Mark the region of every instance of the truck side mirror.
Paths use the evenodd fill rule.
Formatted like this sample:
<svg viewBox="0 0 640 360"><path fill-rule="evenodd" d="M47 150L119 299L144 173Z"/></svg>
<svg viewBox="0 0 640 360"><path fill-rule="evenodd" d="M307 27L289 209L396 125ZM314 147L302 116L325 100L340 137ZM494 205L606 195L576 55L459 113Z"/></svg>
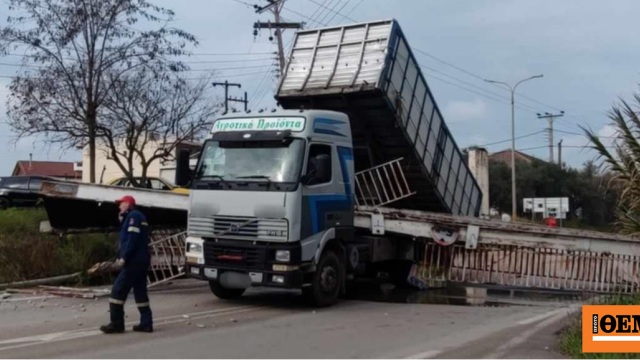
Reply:
<svg viewBox="0 0 640 360"><path fill-rule="evenodd" d="M176 160L176 176L175 182L177 186L184 187L188 185L192 177L192 173L189 166L190 154L188 150L180 150L177 155Z"/></svg>

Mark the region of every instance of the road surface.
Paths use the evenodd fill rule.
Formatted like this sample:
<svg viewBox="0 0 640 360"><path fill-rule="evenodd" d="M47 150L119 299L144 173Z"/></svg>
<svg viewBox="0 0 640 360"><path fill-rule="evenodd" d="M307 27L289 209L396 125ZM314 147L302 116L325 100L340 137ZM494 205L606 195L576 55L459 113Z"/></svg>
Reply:
<svg viewBox="0 0 640 360"><path fill-rule="evenodd" d="M525 306L461 306L457 305L389 303L365 301L344 301L336 306L319 310L305 306L297 293L259 290L249 292L243 299L233 302L219 300L212 295L205 283L185 280L150 292L156 331L151 334L131 332L130 327L138 321L138 315L132 297L125 307L129 321L126 334L104 335L97 328L108 321L108 298L90 300L22 295L15 295L0 302L0 357L5 358L291 358L428 358L436 357L459 358L497 357L506 358L515 353L519 358L531 353L535 357L559 357L543 344L530 341L545 327L566 313L571 304L542 302ZM538 355L522 346L532 346L541 351Z"/></svg>

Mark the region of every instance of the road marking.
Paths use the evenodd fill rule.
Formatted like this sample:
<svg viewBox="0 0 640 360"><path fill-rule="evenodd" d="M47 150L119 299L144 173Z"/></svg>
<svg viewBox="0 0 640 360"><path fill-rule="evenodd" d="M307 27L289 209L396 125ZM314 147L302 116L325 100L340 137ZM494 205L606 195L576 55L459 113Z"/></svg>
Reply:
<svg viewBox="0 0 640 360"><path fill-rule="evenodd" d="M537 322L539 321L555 315L568 309L564 308L563 309L559 309L555 310L542 314L517 322L518 325L526 325Z"/></svg>
<svg viewBox="0 0 640 360"><path fill-rule="evenodd" d="M87 337L91 336L102 335L101 330L87 329L80 329L78 330L71 330L51 333L17 338L0 341L0 345L9 345L4 347L0 347L0 351L4 351L24 347L47 343L57 342ZM207 311L177 315L173 315L154 319L154 327L160 327L176 323L198 320L206 318L236 314L253 311L265 307L257 306L239 306ZM130 321L125 323L126 327L137 324L137 321ZM184 318L185 314L189 318Z"/></svg>
<svg viewBox="0 0 640 360"><path fill-rule="evenodd" d="M566 317L566 314L578 308L582 304L575 304L568 307L558 309L523 320L517 322L513 325L505 327L506 329L520 325L527 325L546 319L550 319L543 322L526 331L519 336L504 344L489 356L484 358L497 358L503 355L510 347L515 346L526 340L530 336L541 328L555 321L560 318L559 313ZM454 346L449 348L441 350L428 350L405 358L408 359L425 359L434 358L446 351L448 351L459 348L461 346ZM487 335L491 336L492 334Z"/></svg>
<svg viewBox="0 0 640 360"><path fill-rule="evenodd" d="M575 304L566 308L557 310L546 314L548 317L544 320L501 345L494 351L484 356L484 358L493 359L502 358L510 349L519 345L524 342L533 335L544 328L558 321L576 311L579 310L582 304ZM526 320L524 325L528 324Z"/></svg>
<svg viewBox="0 0 640 360"><path fill-rule="evenodd" d="M432 350L428 351L425 351L412 356L405 358L408 359L428 359L433 358L440 354L443 351L437 350Z"/></svg>

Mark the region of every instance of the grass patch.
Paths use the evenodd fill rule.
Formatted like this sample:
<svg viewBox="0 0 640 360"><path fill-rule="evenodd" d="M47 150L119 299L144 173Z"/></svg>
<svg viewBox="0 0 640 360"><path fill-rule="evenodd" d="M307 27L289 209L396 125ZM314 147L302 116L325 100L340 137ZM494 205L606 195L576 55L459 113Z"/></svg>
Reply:
<svg viewBox="0 0 640 360"><path fill-rule="evenodd" d="M576 359L640 359L640 353L582 353L582 348L581 311L573 316L569 324L560 335L558 346L560 351L566 355ZM630 295L613 295L615 296L606 297L595 303L596 304L619 305L636 305L640 304L640 295L628 296Z"/></svg>
<svg viewBox="0 0 640 360"><path fill-rule="evenodd" d="M61 236L39 232L40 222L47 219L46 212L40 209L9 209L0 212L0 283L4 283L50 277L69 274L86 270L94 263L112 258L115 254L117 241L117 234L78 234Z"/></svg>

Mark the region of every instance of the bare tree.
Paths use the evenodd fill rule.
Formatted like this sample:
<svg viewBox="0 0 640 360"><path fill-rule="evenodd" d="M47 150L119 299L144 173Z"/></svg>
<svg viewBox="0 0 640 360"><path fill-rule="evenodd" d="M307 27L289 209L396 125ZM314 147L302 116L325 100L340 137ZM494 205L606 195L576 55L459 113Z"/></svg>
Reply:
<svg viewBox="0 0 640 360"><path fill-rule="evenodd" d="M169 71L179 71L188 69L184 63L170 60L170 56L186 54L187 44L197 45L194 35L168 26L174 16L172 11L152 4L146 0L7 0L10 11L17 12L18 16L8 18L8 26L0 28L0 55L21 52L24 69L11 81L7 112L10 125L20 138L37 134L45 134L48 140L70 147L89 147L90 182L95 182L95 165L96 135L100 120L98 114L106 96L113 90L113 81L127 73L149 65ZM139 25L149 28L152 23L162 23L154 30L140 30L133 27ZM138 24L141 19L147 23Z"/></svg>
<svg viewBox="0 0 640 360"><path fill-rule="evenodd" d="M176 148L185 142L199 139L201 134L209 129L215 114L219 107L219 102L214 102L210 88L211 77L205 77L194 83L179 77L146 68L137 72L111 80L115 89L107 95L100 114L103 124L98 125L98 137L109 155L134 186L142 186L146 179L149 166L155 162L166 160L173 160ZM141 169L141 183L134 178L135 168Z"/></svg>

